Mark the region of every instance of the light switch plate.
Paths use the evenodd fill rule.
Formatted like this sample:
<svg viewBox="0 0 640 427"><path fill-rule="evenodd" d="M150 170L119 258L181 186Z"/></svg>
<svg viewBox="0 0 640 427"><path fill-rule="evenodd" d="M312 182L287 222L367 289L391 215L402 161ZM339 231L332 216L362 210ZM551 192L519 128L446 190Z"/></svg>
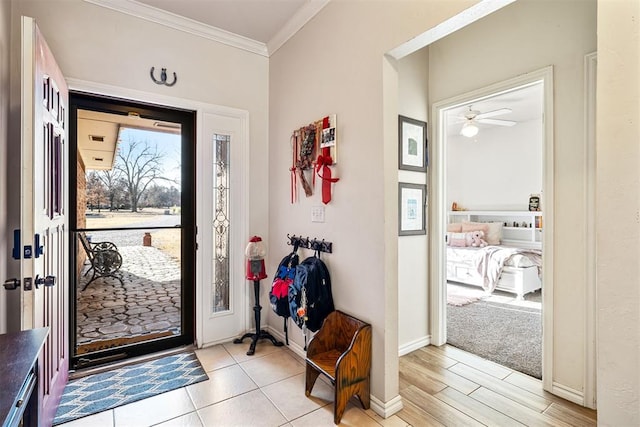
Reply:
<svg viewBox="0 0 640 427"><path fill-rule="evenodd" d="M311 221L313 222L317 222L321 223L325 222L325 210L324 206L313 206L311 212Z"/></svg>

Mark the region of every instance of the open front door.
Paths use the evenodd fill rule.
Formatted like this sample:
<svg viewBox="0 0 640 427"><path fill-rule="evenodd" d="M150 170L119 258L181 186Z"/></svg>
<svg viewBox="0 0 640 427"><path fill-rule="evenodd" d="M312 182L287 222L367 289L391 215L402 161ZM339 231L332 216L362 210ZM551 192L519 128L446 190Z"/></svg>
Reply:
<svg viewBox="0 0 640 427"><path fill-rule="evenodd" d="M39 387L42 425L50 425L68 377L68 301L67 258L68 250L66 216L67 205L67 167L62 163L67 157L67 119L68 91L64 78L45 41L32 18L22 17L22 64L21 93L21 209L20 217L21 239L20 257L21 261L21 330L48 326L49 334L39 361Z"/></svg>

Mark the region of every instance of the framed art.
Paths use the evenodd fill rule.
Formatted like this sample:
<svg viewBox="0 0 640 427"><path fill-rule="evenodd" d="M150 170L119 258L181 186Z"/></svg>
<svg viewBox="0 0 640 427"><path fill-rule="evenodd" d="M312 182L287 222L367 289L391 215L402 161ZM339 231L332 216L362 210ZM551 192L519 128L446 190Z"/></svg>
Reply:
<svg viewBox="0 0 640 427"><path fill-rule="evenodd" d="M399 204L399 236L426 234L425 222L426 189L426 185L422 184L399 183L399 190L398 194Z"/></svg>
<svg viewBox="0 0 640 427"><path fill-rule="evenodd" d="M427 123L399 115L398 120L399 152L398 165L399 169L420 172L426 172L428 163L427 148Z"/></svg>

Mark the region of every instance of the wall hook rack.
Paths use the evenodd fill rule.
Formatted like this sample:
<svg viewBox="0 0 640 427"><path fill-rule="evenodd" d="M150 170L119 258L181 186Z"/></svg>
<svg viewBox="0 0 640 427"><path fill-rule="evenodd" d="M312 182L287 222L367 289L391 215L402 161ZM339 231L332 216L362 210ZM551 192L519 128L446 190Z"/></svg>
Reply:
<svg viewBox="0 0 640 427"><path fill-rule="evenodd" d="M287 234L288 241L287 244L296 247L310 249L316 251L328 253L332 253L332 242L325 241L324 239L320 240L316 238L310 239L307 235L307 237L292 235Z"/></svg>
<svg viewBox="0 0 640 427"><path fill-rule="evenodd" d="M167 73L166 68L162 68L161 71L160 75L160 79L156 79L154 74L155 68L156 67L151 67L150 72L151 79L157 84L162 85L164 85L170 87L174 85L177 81L177 76L175 72L173 72L173 80L171 83L167 82Z"/></svg>

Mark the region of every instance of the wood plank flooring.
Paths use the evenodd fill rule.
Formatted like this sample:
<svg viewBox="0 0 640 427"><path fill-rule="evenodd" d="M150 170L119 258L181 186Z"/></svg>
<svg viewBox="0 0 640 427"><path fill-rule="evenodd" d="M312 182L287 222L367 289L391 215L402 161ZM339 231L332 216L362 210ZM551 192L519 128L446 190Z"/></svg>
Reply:
<svg viewBox="0 0 640 427"><path fill-rule="evenodd" d="M400 358L400 394L403 399L404 408L396 415L414 427L431 426L545 426L561 427L568 426L584 427L597 425L596 411L585 408L546 392L542 388L541 381L486 360L448 345L439 347L428 346L415 351Z"/></svg>

